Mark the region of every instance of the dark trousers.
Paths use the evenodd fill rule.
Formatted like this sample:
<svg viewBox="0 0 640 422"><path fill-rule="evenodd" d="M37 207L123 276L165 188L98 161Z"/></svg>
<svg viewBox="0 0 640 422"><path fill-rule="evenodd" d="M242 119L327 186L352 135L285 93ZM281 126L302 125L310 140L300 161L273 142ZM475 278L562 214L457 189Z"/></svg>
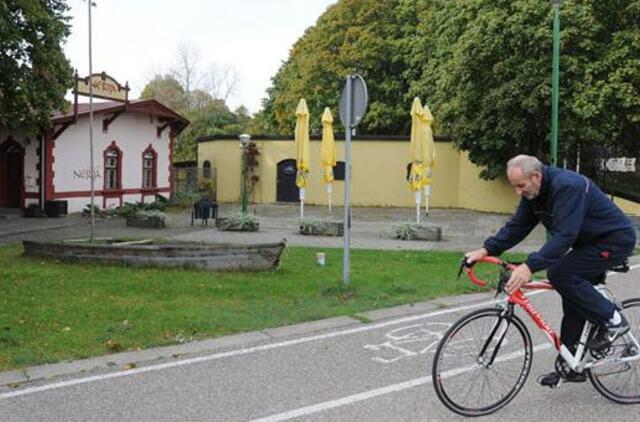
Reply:
<svg viewBox="0 0 640 422"><path fill-rule="evenodd" d="M597 292L593 286L609 268L619 264L632 253L636 240L634 230L615 232L598 243L576 246L556 264L547 269L547 274L551 283L562 297L564 315L561 326L561 341L568 347L572 347L578 342L586 319L597 324L603 324L611 318L615 309L615 305Z"/></svg>

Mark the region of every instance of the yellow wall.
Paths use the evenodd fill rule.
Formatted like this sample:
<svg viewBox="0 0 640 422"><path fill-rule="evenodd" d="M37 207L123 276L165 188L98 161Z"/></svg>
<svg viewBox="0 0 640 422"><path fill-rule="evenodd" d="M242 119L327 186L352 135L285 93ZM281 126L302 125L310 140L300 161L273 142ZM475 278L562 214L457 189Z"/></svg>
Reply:
<svg viewBox="0 0 640 422"><path fill-rule="evenodd" d="M409 162L409 140L367 140L357 139L352 142L352 206L390 206L415 207L414 193L408 187L406 181L406 167ZM433 172L434 178L430 206L441 208L462 208L488 212L513 213L518 199L504 176L489 182L479 178L480 168L470 163L467 152L458 152L450 142L436 142L436 166ZM239 202L241 198L241 151L238 139L215 139L217 140L198 143L198 164L200 168L205 160L209 160L217 173L217 202ZM256 170L259 179L250 198L255 203L276 203L276 187L277 165L282 159L295 159L294 140L254 140L260 153ZM310 145L310 166L305 203L321 205L327 204L326 188L322 181L322 173L320 165L320 140L311 140ZM333 204L342 206L344 197L344 181L334 181L333 186ZM616 198L615 202L628 214L640 215L640 204ZM344 161L344 141L336 140L337 161Z"/></svg>

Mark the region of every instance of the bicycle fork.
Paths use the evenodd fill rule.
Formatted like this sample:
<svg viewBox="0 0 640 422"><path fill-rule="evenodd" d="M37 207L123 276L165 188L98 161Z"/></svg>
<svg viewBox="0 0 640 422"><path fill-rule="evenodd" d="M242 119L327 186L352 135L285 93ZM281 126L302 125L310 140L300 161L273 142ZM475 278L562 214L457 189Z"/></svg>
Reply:
<svg viewBox="0 0 640 422"><path fill-rule="evenodd" d="M481 367L488 368L492 365L494 361L506 335L506 333L511 323L510 317L513 313L513 305L510 304L508 308L503 311L495 325L493 326L490 334L487 338L477 358L477 362ZM485 355L490 346L496 337L497 341L489 358L487 359Z"/></svg>

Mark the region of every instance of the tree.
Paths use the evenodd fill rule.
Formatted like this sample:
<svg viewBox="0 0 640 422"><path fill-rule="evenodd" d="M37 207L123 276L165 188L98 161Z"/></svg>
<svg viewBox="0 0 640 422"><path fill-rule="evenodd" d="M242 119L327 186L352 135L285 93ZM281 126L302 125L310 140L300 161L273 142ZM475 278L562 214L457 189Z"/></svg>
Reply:
<svg viewBox="0 0 640 422"><path fill-rule="evenodd" d="M211 64L207 73L201 72L198 66L199 53L196 47L189 43L183 42L178 46L175 65L164 75L157 75L146 85L141 94L142 99L154 98L181 114L191 122L190 126L177 137L174 152L174 156L177 161L192 160L196 158L197 148L196 139L201 136L228 133L237 134L247 131L251 118L244 107L239 107L235 113L230 111L226 104L226 100L231 96L237 87L239 79L237 73L233 68Z"/></svg>
<svg viewBox="0 0 640 422"><path fill-rule="evenodd" d="M306 99L312 117L310 124L312 131L319 131L321 127L320 117L324 108L329 106L336 115L340 94L347 74L359 72L366 80L369 97L368 111L359 127L361 133L393 134L407 133L410 125L409 111L412 99L407 96L410 81L406 74L411 43L417 26L419 13L426 4L413 0L342 0L329 8L318 20L316 25L308 29L302 37L294 44L289 57L272 79L272 86L267 90L268 97L263 102L263 112L260 118L265 124L265 132L292 133L295 123L295 109L301 97Z"/></svg>
<svg viewBox="0 0 640 422"><path fill-rule="evenodd" d="M185 91L178 81L170 75L156 75L144 88L139 98L146 99L155 99L174 110L181 113L187 109L187 105Z"/></svg>
<svg viewBox="0 0 640 422"><path fill-rule="evenodd" d="M72 69L62 50L62 45L69 33L68 17L64 14L69 8L63 0L44 0L40 1L14 0L9 2L0 1L0 127L10 130L21 128L39 129L49 127L52 110L63 110L67 105L64 99L66 92L73 84Z"/></svg>
<svg viewBox="0 0 640 422"><path fill-rule="evenodd" d="M437 6L428 24L424 21L419 29L423 42L416 52L415 59L429 58L421 78L413 85L413 89L433 92L434 111L443 123L441 129L451 134L458 147L468 151L473 162L486 167L481 176L491 179L503 173L506 160L517 153L527 153L548 158L549 151L551 96L551 46L552 12L550 6L534 0L499 1L481 0L448 2L439 0L432 2ZM640 115L640 72L637 65L640 51L638 1L611 0L595 2L564 1L562 7L561 56L560 69L560 155L570 156L578 144L589 145L627 142L637 138ZM426 34L438 34L433 43L427 41Z"/></svg>
<svg viewBox="0 0 640 422"><path fill-rule="evenodd" d="M266 132L291 133L295 124L294 111L300 97L306 98L310 109L312 130L319 130L322 110L327 105L335 112L346 74L357 72L364 76L369 93L369 109L359 128L360 133L406 134L410 125L408 110L413 97L418 96L429 104L434 114L437 133L450 134L458 147L469 152L471 161L485 168L481 175L490 179L502 174L507 157L524 152L545 158L549 150L551 100L552 12L550 3L536 0L342 0L329 8L294 45L288 58L273 78L261 111L255 120ZM585 149L615 144L637 154L640 133L640 0L603 0L596 2L565 0L562 5L559 156L571 159L578 147Z"/></svg>
<svg viewBox="0 0 640 422"><path fill-rule="evenodd" d="M187 104L190 106L192 91L197 88L201 80L201 75L198 68L199 64L199 58L200 54L198 49L194 45L187 41L183 41L178 46L176 53L176 59L174 65L170 70L170 74L180 85L184 91Z"/></svg>
<svg viewBox="0 0 640 422"><path fill-rule="evenodd" d="M203 89L211 95L215 99L220 99L227 101L229 97L236 93L240 79L238 71L232 66L219 65L214 63L209 66L208 71L203 77Z"/></svg>

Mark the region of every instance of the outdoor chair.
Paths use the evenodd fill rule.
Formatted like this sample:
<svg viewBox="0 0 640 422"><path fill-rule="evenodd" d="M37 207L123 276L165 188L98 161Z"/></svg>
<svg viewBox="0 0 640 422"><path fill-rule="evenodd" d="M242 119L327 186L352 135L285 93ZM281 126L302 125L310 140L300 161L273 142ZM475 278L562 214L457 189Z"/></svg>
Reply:
<svg viewBox="0 0 640 422"><path fill-rule="evenodd" d="M193 226L196 219L201 219L201 225L208 225L208 219L212 218L213 219L217 218L218 205L207 198L202 198L193 205L191 217L191 226Z"/></svg>

